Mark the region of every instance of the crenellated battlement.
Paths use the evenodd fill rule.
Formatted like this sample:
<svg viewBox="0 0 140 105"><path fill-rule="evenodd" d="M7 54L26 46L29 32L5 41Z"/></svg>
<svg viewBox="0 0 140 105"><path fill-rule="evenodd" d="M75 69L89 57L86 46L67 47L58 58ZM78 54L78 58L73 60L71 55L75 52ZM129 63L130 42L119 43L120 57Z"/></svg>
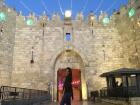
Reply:
<svg viewBox="0 0 140 105"><path fill-rule="evenodd" d="M77 25L81 26L85 26L85 25L90 27L99 26L115 26L113 25L117 24L116 19L121 18L128 16L128 7L124 6L121 7L119 11L114 11L114 13L110 16L106 13L102 11L101 11L99 16L97 16L92 12L91 11L87 17L84 17L83 13L81 12L77 13L77 14L74 18L66 19L64 15L64 17L59 16L61 15L57 13L55 13L51 16L53 17L48 17L47 13L43 12L42 15L38 16L35 15L35 13L31 13L27 16L23 16L22 12L20 11L18 14L14 9L7 7L3 4L0 6L2 7L1 10L2 11L6 12L7 15L9 13L15 15L16 13L16 19L15 17L16 22L16 26L19 27L24 27L29 26L33 27L50 26L61 26L66 25L66 20L69 24L68 20L69 22L70 20L70 24L74 26Z"/></svg>
<svg viewBox="0 0 140 105"><path fill-rule="evenodd" d="M99 16L94 15L93 11L92 13L91 11L87 17L84 17L83 13L81 12L77 13L77 14L74 19L69 19L61 18L60 14L57 13L53 14L51 18L46 15L48 14L44 12L41 16L37 17L34 13L30 13L29 16L23 16L21 12L19 13L21 14L17 14L16 19L17 19L17 23L18 25L16 26L23 25L28 25L26 24L28 20L28 19L32 19L33 23L32 25L35 26L37 26L41 24L45 24L47 26L61 26L65 24L63 23L70 21L71 23L71 25L77 24L81 25L82 24L84 25L93 27L97 25L110 26L111 24L111 26L118 23L116 23L116 18L123 18L128 16L128 8L124 6L122 6L119 11L114 11L114 13L110 16L108 16L108 14L102 11L101 12Z"/></svg>
<svg viewBox="0 0 140 105"><path fill-rule="evenodd" d="M63 20L60 15L57 13L53 14L51 18L48 17L46 13L45 15L44 12L40 17L36 17L33 13L29 14L29 16L23 16L21 12L19 13L21 14L17 14L16 18L17 24L17 26L24 25L28 25L27 22L30 18L32 21L34 23L28 26L36 26L41 25L41 27L44 23L47 26L52 26L50 25L56 26L54 25L59 26L65 25L64 24L67 20L67 22L70 21L71 23L71 25L79 24L79 25L81 24L91 26L93 27L95 25L104 25L106 26L113 22L111 18L112 17L110 17L105 13L101 12L100 17L99 15L99 19L92 13L93 12L89 13L88 17L83 17L85 16L81 13L78 13L75 18L76 19L65 19L65 16ZM103 21L104 18L108 18L108 20L109 22L104 24Z"/></svg>

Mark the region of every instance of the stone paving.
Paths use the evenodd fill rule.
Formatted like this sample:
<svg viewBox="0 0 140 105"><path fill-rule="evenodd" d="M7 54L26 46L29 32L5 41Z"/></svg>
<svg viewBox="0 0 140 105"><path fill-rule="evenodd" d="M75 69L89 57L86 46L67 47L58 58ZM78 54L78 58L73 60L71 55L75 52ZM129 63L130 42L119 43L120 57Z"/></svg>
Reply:
<svg viewBox="0 0 140 105"><path fill-rule="evenodd" d="M99 102L101 103L96 103L85 101L81 102L77 101L78 102L75 101L74 103L73 101L71 105L112 105L114 104L107 103L103 103ZM59 103L55 102L50 102L52 103L47 102L40 105L61 105Z"/></svg>

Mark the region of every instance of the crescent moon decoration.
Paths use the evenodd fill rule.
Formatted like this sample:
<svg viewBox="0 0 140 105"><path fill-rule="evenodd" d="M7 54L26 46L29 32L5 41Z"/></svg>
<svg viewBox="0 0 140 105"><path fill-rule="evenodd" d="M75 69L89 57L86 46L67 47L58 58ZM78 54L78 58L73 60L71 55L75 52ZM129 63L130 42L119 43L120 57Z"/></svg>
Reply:
<svg viewBox="0 0 140 105"><path fill-rule="evenodd" d="M6 21L6 14L4 12L0 12L0 23L2 21Z"/></svg>
<svg viewBox="0 0 140 105"><path fill-rule="evenodd" d="M103 24L106 25L110 23L110 19L108 17L104 17L106 18L103 18Z"/></svg>
<svg viewBox="0 0 140 105"><path fill-rule="evenodd" d="M26 23L28 26L32 26L34 22L33 21L32 19L28 19L26 22Z"/></svg>

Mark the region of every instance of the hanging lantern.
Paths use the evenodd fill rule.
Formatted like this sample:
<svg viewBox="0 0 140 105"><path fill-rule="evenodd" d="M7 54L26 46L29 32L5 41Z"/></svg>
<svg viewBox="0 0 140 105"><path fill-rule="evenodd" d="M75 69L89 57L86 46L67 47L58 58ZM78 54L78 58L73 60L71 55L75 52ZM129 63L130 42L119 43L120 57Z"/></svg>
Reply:
<svg viewBox="0 0 140 105"><path fill-rule="evenodd" d="M104 17L106 18L103 18L103 24L105 25L109 24L110 20L108 17Z"/></svg>
<svg viewBox="0 0 140 105"><path fill-rule="evenodd" d="M26 23L28 26L32 26L33 24L33 20L32 19L28 19L26 22Z"/></svg>
<svg viewBox="0 0 140 105"><path fill-rule="evenodd" d="M128 12L129 17L133 17L135 14L135 9L134 8L130 8Z"/></svg>
<svg viewBox="0 0 140 105"><path fill-rule="evenodd" d="M7 20L6 19L6 16L4 12L0 12L0 22L3 21Z"/></svg>

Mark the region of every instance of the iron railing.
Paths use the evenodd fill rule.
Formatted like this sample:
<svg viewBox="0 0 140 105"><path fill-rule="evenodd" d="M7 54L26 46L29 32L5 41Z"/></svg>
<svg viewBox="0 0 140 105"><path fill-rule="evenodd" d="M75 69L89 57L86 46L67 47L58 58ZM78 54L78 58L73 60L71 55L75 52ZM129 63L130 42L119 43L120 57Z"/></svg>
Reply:
<svg viewBox="0 0 140 105"><path fill-rule="evenodd" d="M39 103L50 100L51 99L50 95L47 91L39 90L29 89L23 88L13 87L5 86L1 86L0 89L0 97L1 105L32 105L36 103Z"/></svg>
<svg viewBox="0 0 140 105"><path fill-rule="evenodd" d="M133 86L129 87L121 87L111 88L109 89L105 88L101 90L100 91L100 97L120 97L124 98L135 97L140 97L140 91L137 87Z"/></svg>

